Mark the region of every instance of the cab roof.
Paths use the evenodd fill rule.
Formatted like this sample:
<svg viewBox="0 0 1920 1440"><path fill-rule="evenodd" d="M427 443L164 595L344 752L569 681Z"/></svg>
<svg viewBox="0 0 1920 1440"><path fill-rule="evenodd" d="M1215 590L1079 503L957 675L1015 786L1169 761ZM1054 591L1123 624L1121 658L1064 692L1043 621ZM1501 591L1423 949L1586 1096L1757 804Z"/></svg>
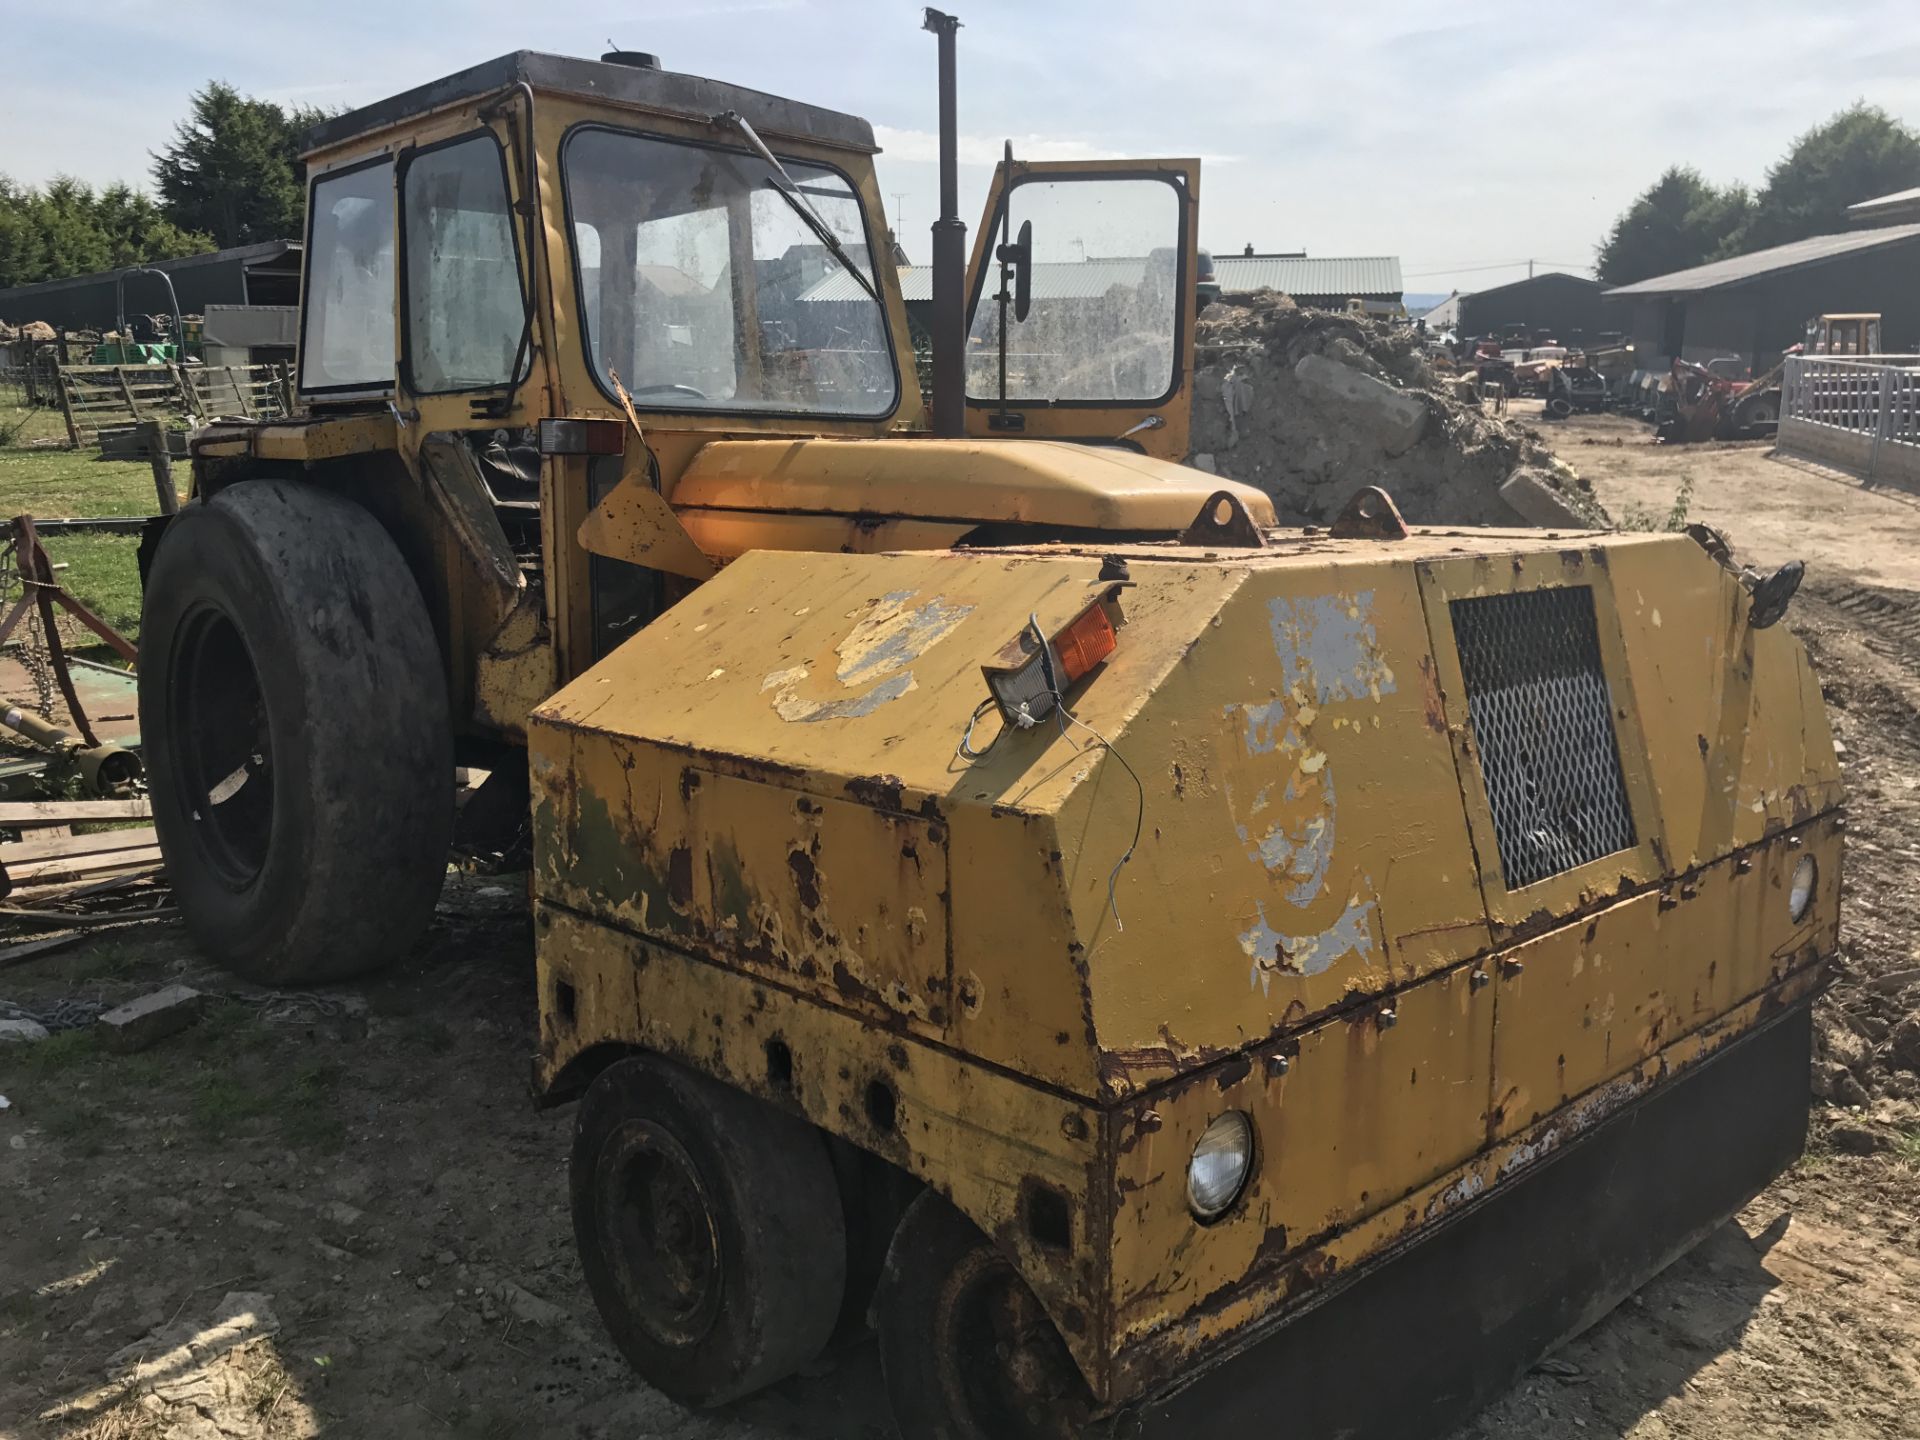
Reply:
<svg viewBox="0 0 1920 1440"><path fill-rule="evenodd" d="M428 112L525 83L537 90L640 106L701 119L729 110L740 112L758 131L872 152L876 149L871 126L865 119L697 76L524 50L505 55L321 122L303 136L302 154L332 149L354 138L403 123Z"/></svg>

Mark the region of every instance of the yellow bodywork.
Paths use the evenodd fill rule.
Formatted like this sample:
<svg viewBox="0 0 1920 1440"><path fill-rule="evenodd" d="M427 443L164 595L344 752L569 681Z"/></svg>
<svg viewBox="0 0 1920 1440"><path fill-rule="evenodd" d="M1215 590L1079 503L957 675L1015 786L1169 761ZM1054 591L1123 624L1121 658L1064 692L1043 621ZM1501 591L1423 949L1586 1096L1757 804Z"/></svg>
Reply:
<svg viewBox="0 0 1920 1440"><path fill-rule="evenodd" d="M792 1109L939 1188L1019 1264L1103 1405L1123 1403L1472 1202L1817 986L1837 929L1841 787L1816 680L1788 631L1751 629L1739 580L1685 538L1419 532L1397 543L1276 534L1265 549L1203 551L1166 543L917 554L747 554L539 708L531 725L542 1014L538 1082L563 1095L610 1045L653 1048ZM1486 597L1573 589L1590 598L1631 843L1509 891L1449 607ZM1074 720L1001 733L991 709L974 726L975 763L955 751L986 691L981 672L1030 622L1053 634L1101 596L1119 610L1118 649L1069 696ZM1242 1200L1215 1224L1196 1223L1185 1198L1186 1159L1209 1121L1243 1109L1258 1135L1254 1175ZM1802 856L1818 863L1814 902L1795 923L1783 895ZM1071 1243L1028 1223L1038 1191L1065 1205ZM767 1059L774 1040L791 1052L791 1078Z"/></svg>

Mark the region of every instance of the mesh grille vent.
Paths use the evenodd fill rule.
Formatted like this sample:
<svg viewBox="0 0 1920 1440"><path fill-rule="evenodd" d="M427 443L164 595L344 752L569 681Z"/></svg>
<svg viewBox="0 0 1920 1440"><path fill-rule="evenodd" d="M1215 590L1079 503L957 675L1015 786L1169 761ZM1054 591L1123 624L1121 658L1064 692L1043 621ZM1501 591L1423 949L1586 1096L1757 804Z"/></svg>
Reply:
<svg viewBox="0 0 1920 1440"><path fill-rule="evenodd" d="M1591 589L1581 585L1451 601L1451 616L1506 886L1510 892L1632 846L1636 837L1620 764L1610 693L1600 657Z"/></svg>

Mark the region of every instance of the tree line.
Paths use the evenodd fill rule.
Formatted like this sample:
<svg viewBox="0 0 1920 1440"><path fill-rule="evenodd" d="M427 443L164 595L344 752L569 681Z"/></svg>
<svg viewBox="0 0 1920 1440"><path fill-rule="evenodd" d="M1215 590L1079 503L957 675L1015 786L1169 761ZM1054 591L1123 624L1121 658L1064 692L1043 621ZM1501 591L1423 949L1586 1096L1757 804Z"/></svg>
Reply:
<svg viewBox="0 0 1920 1440"><path fill-rule="evenodd" d="M176 125L171 141L152 157L153 197L120 183L97 188L65 175L41 186L22 185L0 174L0 288L190 255L265 240L297 237L302 233L304 175L298 159L300 136L329 112L307 107L287 107L243 95L229 85L214 81L192 95L189 117Z"/></svg>
<svg viewBox="0 0 1920 1440"><path fill-rule="evenodd" d="M1620 285L1848 228L1847 206L1859 201L1920 186L1920 134L1877 107L1859 102L1798 137L1771 169L1757 192L1742 184L1714 185L1691 166L1671 166L1619 216L1597 251L1596 276L1607 285Z"/></svg>

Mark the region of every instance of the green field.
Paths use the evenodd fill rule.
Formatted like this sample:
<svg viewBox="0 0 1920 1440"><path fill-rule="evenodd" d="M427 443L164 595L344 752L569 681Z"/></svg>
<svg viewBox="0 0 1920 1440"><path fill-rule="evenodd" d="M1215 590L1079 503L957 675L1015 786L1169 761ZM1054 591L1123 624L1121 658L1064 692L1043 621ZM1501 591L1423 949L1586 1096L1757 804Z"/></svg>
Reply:
<svg viewBox="0 0 1920 1440"><path fill-rule="evenodd" d="M0 517L68 518L153 514L155 499L151 469L145 461L102 460L92 449L66 449L64 424L57 409L33 409L0 400ZM68 567L58 573L63 586L131 639L138 639L140 596L136 561L137 537L126 535L78 534L48 537L44 545L55 564Z"/></svg>

